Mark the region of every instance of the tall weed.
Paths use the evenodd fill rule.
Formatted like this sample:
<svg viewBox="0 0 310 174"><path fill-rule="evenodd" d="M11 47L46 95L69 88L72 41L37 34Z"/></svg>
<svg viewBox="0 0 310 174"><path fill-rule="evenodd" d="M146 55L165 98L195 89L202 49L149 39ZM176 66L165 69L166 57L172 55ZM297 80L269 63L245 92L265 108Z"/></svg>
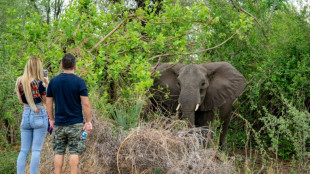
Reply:
<svg viewBox="0 0 310 174"><path fill-rule="evenodd" d="M116 103L109 109L109 113L114 120L115 122L113 123L117 126L119 126L123 127L124 130L129 130L130 128L134 128L138 126L138 124L140 116L143 106L143 102L140 100L132 100L128 101L127 99L127 101L120 103Z"/></svg>

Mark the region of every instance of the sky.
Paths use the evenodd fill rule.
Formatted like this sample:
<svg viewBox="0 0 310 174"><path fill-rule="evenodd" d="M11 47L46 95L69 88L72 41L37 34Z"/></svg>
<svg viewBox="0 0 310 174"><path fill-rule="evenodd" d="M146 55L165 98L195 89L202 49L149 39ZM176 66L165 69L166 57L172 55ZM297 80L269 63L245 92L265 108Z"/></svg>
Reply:
<svg viewBox="0 0 310 174"><path fill-rule="evenodd" d="M287 0L294 5L297 9L298 10L300 11L301 10L303 6L307 6L308 7L308 11L309 13L310 5L310 0Z"/></svg>

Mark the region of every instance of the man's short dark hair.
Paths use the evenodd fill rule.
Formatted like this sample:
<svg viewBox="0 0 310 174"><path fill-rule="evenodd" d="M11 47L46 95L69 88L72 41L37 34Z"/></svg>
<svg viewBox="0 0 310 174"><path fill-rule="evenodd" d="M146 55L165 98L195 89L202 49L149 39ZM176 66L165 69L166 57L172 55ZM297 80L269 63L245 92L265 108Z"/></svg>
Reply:
<svg viewBox="0 0 310 174"><path fill-rule="evenodd" d="M62 65L63 69L68 70L72 70L76 64L76 58L71 54L69 53L65 55L62 59Z"/></svg>

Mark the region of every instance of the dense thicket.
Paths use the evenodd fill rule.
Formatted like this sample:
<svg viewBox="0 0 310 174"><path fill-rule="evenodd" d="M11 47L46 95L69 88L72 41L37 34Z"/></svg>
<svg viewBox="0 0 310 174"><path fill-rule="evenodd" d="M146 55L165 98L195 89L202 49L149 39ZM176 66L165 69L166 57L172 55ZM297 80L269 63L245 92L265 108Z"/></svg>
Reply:
<svg viewBox="0 0 310 174"><path fill-rule="evenodd" d="M264 158L270 152L285 159L291 159L292 155L303 162L309 157L310 101L310 40L309 7L302 7L299 11L288 2L279 0L238 1L234 0L176 1L172 0L160 1L144 1L143 8L135 5L133 1L118 2L79 0L73 2L57 14L57 9L64 8L60 1L49 8L55 8L54 13L47 13L48 9L46 4L34 11L35 5L43 5L37 1L30 1L36 4L30 4L20 0L25 6L16 3L10 6L8 2L0 5L9 10L1 12L0 68L1 72L0 78L1 82L0 95L1 100L0 113L0 146L10 146L19 142L19 124L22 106L18 105L17 99L14 92L14 80L21 75L27 59L34 56L41 59L51 78L61 72L59 62L66 51L78 56L78 69L77 74L85 79L90 90L90 97L93 101L93 107L108 115L115 108L121 109L126 113L131 112L128 108L138 100L147 100L148 90L152 83L150 67L158 62L170 62L197 63L213 61L227 61L234 65L247 79L247 86L242 95L235 104L229 139L230 144L240 148L247 148L250 144L258 150ZM123 114L129 118L131 114ZM23 9L28 6L32 8Z"/></svg>

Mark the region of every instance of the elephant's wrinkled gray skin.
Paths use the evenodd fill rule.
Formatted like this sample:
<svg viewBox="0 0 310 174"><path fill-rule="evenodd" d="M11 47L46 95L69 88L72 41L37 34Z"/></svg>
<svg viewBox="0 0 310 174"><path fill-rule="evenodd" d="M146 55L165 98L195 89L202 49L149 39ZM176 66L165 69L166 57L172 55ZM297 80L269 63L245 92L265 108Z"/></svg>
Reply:
<svg viewBox="0 0 310 174"><path fill-rule="evenodd" d="M213 110L218 108L220 120L222 124L222 131L220 135L220 144L222 149L226 150L226 136L231 117L231 110L234 99L238 97L244 88L246 81L242 74L235 69L231 64L224 62L216 62L212 63L196 64L186 65L177 63L175 64L162 63L155 67L155 71L160 71L160 76L154 79L154 84L152 88L154 93L154 96L152 100L153 105L158 106L167 111L175 113L177 108L182 114L180 114L182 119L188 119L191 125L200 126L207 126L214 121L214 114ZM164 95L168 92L169 96L168 100ZM163 91L158 90L159 85Z"/></svg>

